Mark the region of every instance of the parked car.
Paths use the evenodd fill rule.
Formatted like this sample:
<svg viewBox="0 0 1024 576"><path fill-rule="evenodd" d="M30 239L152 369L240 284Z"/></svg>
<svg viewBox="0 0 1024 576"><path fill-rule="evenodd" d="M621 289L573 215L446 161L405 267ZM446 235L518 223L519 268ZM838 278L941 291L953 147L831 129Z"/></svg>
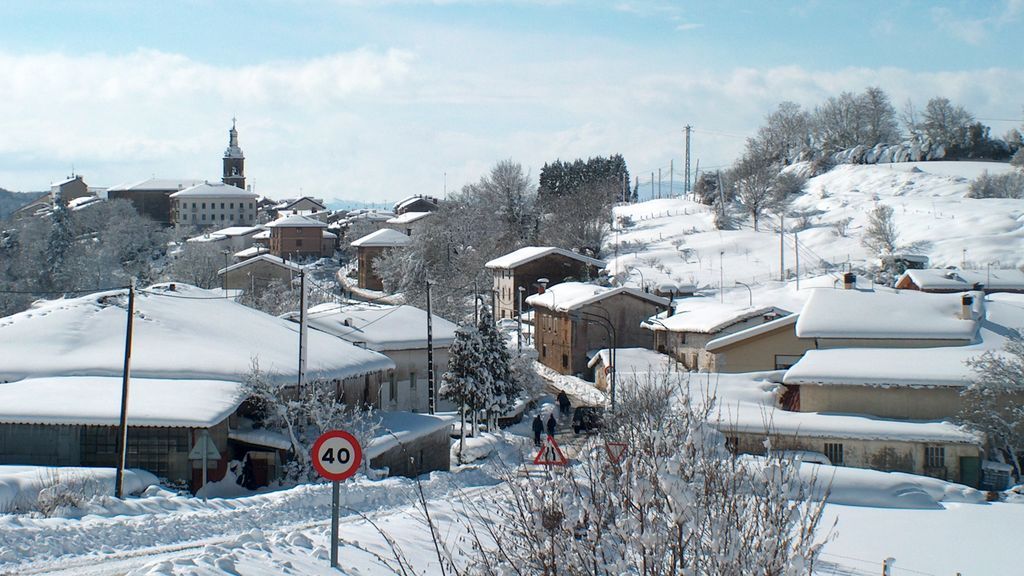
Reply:
<svg viewBox="0 0 1024 576"><path fill-rule="evenodd" d="M579 406L574 411L572 421L572 427L575 434L600 430L603 426L603 409L591 406Z"/></svg>

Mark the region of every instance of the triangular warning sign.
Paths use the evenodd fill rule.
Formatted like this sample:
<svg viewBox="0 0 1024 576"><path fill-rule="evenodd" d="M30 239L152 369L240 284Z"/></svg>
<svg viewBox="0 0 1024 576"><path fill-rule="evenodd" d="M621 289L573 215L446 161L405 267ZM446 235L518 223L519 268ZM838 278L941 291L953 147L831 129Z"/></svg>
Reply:
<svg viewBox="0 0 1024 576"><path fill-rule="evenodd" d="M605 444L606 451L610 461L614 464L618 464L622 459L626 451L627 444L623 442L616 442L610 441Z"/></svg>
<svg viewBox="0 0 1024 576"><path fill-rule="evenodd" d="M568 464L568 460L563 454L553 436L547 436L542 445L533 462L534 464L543 465L561 465L563 466Z"/></svg>

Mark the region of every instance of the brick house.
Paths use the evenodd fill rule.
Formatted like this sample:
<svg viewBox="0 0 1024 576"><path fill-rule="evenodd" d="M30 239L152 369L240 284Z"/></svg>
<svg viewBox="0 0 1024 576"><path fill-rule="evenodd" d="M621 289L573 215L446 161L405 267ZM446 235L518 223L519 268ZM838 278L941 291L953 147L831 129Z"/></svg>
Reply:
<svg viewBox="0 0 1024 576"><path fill-rule="evenodd" d="M373 261L393 249L409 246L412 241L409 236L389 228L383 228L351 242L351 246L357 248L358 274L358 287L364 289L382 291L384 287L382 281L374 269Z"/></svg>
<svg viewBox="0 0 1024 576"><path fill-rule="evenodd" d="M280 258L287 259L329 257L333 255L337 236L327 230L327 224L317 219L297 214L282 217L266 225L270 232L269 245L270 253Z"/></svg>
<svg viewBox="0 0 1024 576"><path fill-rule="evenodd" d="M553 247L525 247L485 263L486 268L493 272L493 289L497 295L498 307L497 318L515 318L517 314L518 295L519 289L523 288L524 312L527 308L526 298L538 291L537 283L539 279L547 279L550 286L569 280L586 281L597 278L599 271L605 267L605 262L564 249Z"/></svg>
<svg viewBox="0 0 1024 576"><path fill-rule="evenodd" d="M668 306L669 300L636 289L627 287L611 288L577 282L566 282L549 288L542 293L530 296L527 300L534 307L535 335L534 339L540 362L562 374L585 374L588 369L588 352L608 348L650 347L652 335L641 327L642 321Z"/></svg>

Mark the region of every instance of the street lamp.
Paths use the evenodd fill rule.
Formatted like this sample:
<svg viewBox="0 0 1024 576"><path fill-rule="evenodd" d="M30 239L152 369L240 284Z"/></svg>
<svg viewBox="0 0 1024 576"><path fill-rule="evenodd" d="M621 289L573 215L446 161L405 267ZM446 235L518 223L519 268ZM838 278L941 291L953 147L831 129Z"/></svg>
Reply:
<svg viewBox="0 0 1024 576"><path fill-rule="evenodd" d="M523 312L522 307L523 296L526 290L522 285L517 288L517 349L520 354L522 353L522 316Z"/></svg>
<svg viewBox="0 0 1024 576"><path fill-rule="evenodd" d="M581 315L589 316L588 323L599 325L604 328L611 340L610 359L610 391L611 411L614 412L616 407L616 383L617 385L616 368L617 331L609 317L594 313L581 310L574 314L577 320L582 321Z"/></svg>
<svg viewBox="0 0 1024 576"><path fill-rule="evenodd" d="M740 285L745 287L748 291L748 307L752 307L752 292L751 287L747 284L743 282L739 281L735 281L735 285Z"/></svg>
<svg viewBox="0 0 1024 576"><path fill-rule="evenodd" d="M631 272L636 272L640 276L641 286L641 290L646 291L646 283L643 275L640 269L636 267L630 267L627 269Z"/></svg>

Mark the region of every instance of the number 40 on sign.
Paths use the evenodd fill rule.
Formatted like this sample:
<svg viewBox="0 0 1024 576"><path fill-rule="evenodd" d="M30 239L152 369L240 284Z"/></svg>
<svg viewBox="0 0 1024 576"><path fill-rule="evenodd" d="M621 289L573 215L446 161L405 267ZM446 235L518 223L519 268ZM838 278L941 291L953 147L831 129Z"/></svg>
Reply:
<svg viewBox="0 0 1024 576"><path fill-rule="evenodd" d="M314 468L323 478L332 481L331 561L331 567L338 567L338 533L339 511L339 483L354 475L362 462L362 453L360 445L354 436L348 432L339 430L334 430L322 434L313 445L311 457Z"/></svg>

